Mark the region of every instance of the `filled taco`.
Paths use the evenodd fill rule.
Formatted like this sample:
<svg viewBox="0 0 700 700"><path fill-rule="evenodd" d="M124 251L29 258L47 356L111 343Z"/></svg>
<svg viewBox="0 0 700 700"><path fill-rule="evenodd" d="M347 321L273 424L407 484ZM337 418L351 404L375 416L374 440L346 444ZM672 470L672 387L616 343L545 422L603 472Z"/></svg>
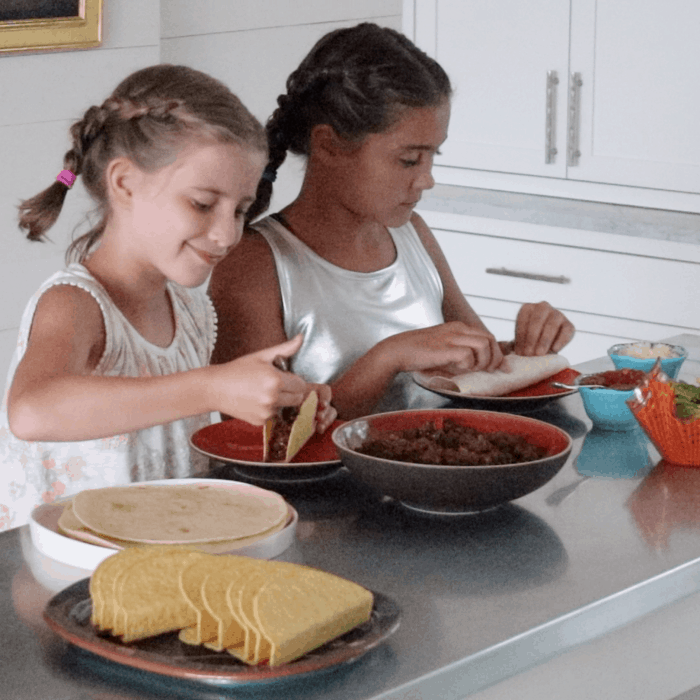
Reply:
<svg viewBox="0 0 700 700"><path fill-rule="evenodd" d="M264 448L264 454L263 458L265 462L278 462L289 463L316 431L316 416L318 401L318 394L313 390L299 407L285 407L279 410L277 414L265 423L263 432Z"/></svg>

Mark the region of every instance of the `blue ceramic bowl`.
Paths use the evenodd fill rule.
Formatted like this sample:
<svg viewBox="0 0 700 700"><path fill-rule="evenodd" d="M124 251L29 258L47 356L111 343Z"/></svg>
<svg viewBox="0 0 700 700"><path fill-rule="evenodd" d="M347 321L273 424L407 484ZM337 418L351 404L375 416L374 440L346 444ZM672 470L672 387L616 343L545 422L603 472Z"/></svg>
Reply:
<svg viewBox="0 0 700 700"><path fill-rule="evenodd" d="M617 344L608 349L608 354L617 369L629 368L649 372L656 362L657 357L640 358L628 353L640 348L650 353L658 350L666 354L672 354L672 357L661 357L661 365L663 372L673 379L677 378L680 368L687 356L687 351L684 347L662 343L654 343L643 341L638 342Z"/></svg>
<svg viewBox="0 0 700 700"><path fill-rule="evenodd" d="M623 391L605 388L588 388L580 383L587 375L583 375L576 378L575 382L579 387L579 392L586 412L596 428L609 431L624 431L639 428L639 424L626 401L634 396L634 390Z"/></svg>

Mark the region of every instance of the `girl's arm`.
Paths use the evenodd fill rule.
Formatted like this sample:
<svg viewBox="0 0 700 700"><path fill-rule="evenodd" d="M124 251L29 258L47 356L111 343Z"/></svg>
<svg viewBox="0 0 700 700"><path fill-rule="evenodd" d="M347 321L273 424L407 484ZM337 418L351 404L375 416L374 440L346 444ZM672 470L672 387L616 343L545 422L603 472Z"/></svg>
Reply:
<svg viewBox="0 0 700 700"><path fill-rule="evenodd" d="M411 220L425 248L436 267L442 281L444 293L443 300L443 315L446 322L453 321L461 321L471 328L480 329L489 332L477 313L472 309L458 285L447 261L434 235L422 218L418 214L413 213Z"/></svg>
<svg viewBox="0 0 700 700"><path fill-rule="evenodd" d="M92 439L133 431L199 414L221 411L255 424L262 424L279 406L300 404L309 386L299 376L280 371L271 365L276 355L291 356L299 349L301 337L224 365L207 367L160 377L142 377L134 378L91 376L104 348L104 325L99 305L89 293L70 285L52 287L42 296L36 310L25 354L17 369L8 397L8 416L11 430L19 439L46 441L72 441Z"/></svg>
<svg viewBox="0 0 700 700"><path fill-rule="evenodd" d="M224 363L246 354L284 342L287 338L284 330L281 297L274 259L271 249L261 234L246 231L241 240L226 258L215 267L210 280L209 293L217 313L217 338L212 357L212 364Z"/></svg>
<svg viewBox="0 0 700 700"><path fill-rule="evenodd" d="M215 267L210 280L209 293L217 313L217 338L211 361L214 365L233 361L245 355L288 342L284 331L278 280L273 255L267 243L261 235L247 231L229 256ZM336 417L336 411L331 406L331 390L327 385L307 384L318 392L319 398L317 417L319 432L325 431ZM229 414L223 412L224 419Z"/></svg>
<svg viewBox="0 0 700 700"><path fill-rule="evenodd" d="M496 343L474 314L475 323L469 328L461 321L395 335L382 341L357 361L331 385L334 405L340 417L347 418L370 413L399 372L445 366L454 373L486 368L502 359ZM280 292L273 255L262 235L247 233L231 254L214 269L209 291L217 311L219 332L212 362L225 362L241 355L285 340Z"/></svg>

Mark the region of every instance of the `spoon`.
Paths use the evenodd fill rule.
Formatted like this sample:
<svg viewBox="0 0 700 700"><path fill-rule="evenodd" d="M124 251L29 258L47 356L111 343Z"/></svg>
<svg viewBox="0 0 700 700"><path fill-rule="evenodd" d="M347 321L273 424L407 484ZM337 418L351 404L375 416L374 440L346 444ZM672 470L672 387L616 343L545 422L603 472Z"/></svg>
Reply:
<svg viewBox="0 0 700 700"><path fill-rule="evenodd" d="M551 386L558 388L575 390L579 390L582 386L588 388L609 388L603 385L588 384L580 385L571 385L559 382L551 381Z"/></svg>

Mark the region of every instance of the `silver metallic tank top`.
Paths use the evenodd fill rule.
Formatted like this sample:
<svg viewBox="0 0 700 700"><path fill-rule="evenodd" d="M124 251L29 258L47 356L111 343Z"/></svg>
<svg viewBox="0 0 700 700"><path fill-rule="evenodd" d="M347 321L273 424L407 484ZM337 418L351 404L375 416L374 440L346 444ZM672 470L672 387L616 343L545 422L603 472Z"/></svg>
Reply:
<svg viewBox="0 0 700 700"><path fill-rule="evenodd" d="M386 268L369 273L346 270L331 263L321 257L271 216L253 225L266 239L273 253L281 292L285 334L290 338L299 333L305 335L302 346L291 362L291 370L311 382L326 383L332 381L381 340L404 331L434 326L444 322L442 310L443 288L439 274L412 224L389 230L397 252L395 261ZM428 393L416 386L407 375L400 374L376 408L376 412L411 407L418 396Z"/></svg>

